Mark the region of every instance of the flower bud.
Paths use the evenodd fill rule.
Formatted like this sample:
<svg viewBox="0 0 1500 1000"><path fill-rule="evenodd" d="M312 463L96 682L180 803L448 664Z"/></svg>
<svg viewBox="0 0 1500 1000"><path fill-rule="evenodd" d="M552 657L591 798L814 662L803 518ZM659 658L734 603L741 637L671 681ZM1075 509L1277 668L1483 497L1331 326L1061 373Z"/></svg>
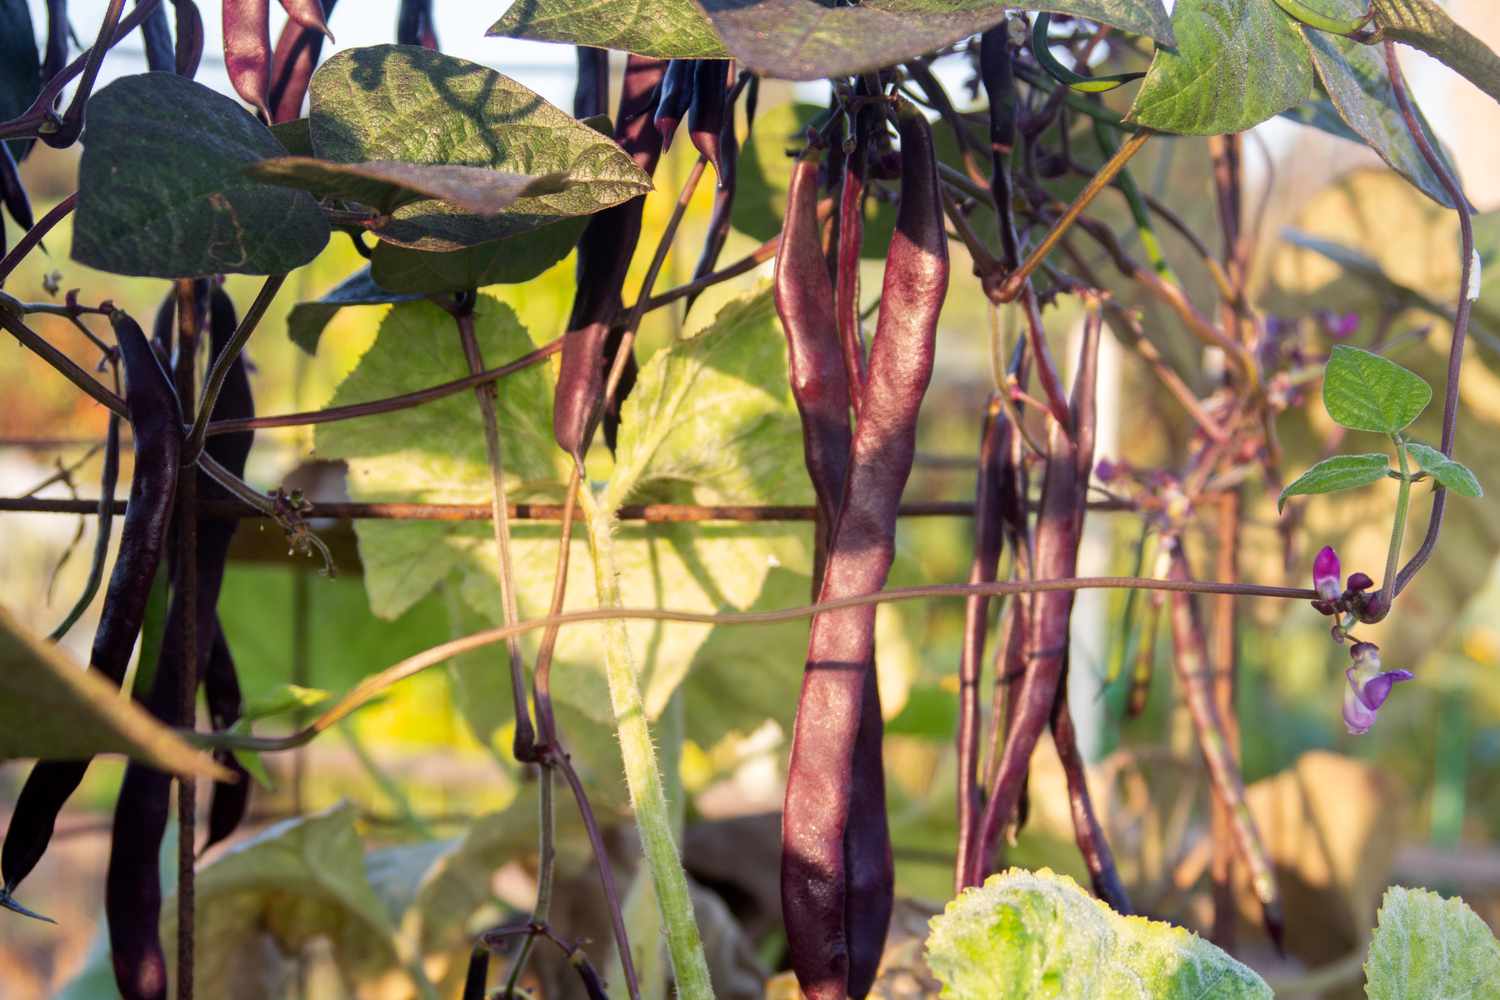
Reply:
<svg viewBox="0 0 1500 1000"><path fill-rule="evenodd" d="M1361 572L1357 572L1350 575L1347 580L1346 586L1349 591L1356 593L1362 592L1369 589L1375 585L1372 578L1366 574Z"/></svg>
<svg viewBox="0 0 1500 1000"><path fill-rule="evenodd" d="M1337 601L1341 594L1339 577L1341 569L1339 557L1331 546L1325 546L1315 557L1313 569L1314 587L1322 600L1330 602Z"/></svg>
<svg viewBox="0 0 1500 1000"><path fill-rule="evenodd" d="M1354 735L1362 735L1373 726L1378 711L1388 697L1393 686L1397 683L1413 679L1414 675L1406 669L1383 671L1378 647L1371 643L1361 642L1350 648L1352 665L1345 671L1349 686L1344 695L1343 715L1348 731Z"/></svg>

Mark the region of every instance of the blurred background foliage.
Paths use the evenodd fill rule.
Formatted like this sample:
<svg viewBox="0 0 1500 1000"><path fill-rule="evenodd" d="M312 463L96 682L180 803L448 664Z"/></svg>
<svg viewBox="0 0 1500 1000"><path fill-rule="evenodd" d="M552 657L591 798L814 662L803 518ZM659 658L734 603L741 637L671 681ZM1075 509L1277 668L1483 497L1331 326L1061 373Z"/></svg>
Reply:
<svg viewBox="0 0 1500 1000"><path fill-rule="evenodd" d="M1348 962L1368 933L1381 888L1396 881L1460 893L1495 927L1500 920L1500 596L1500 507L1491 501L1452 503L1439 553L1376 636L1389 664L1417 671L1367 737L1346 736L1339 715L1344 655L1306 606L1242 603L1239 704L1250 796L1287 888L1291 955L1281 960L1256 945L1255 909L1246 895L1241 952L1289 996L1360 996ZM407 680L306 749L265 760L275 787L257 791L253 827L203 870L198 905L210 922L200 969L220 996L417 996L409 968L450 987L462 971L464 930L530 904L536 791L509 758L508 710L494 710L493 655L481 658ZM1395 343L1390 355L1440 386L1450 327L1400 289L1450 304L1458 277L1454 219L1350 144L1279 122L1246 142L1259 225L1257 305L1308 330L1323 351L1316 311L1359 314L1354 344ZM753 631L718 630L694 663L724 663L745 680L692 687L660 707L659 726L716 729L716 740L688 740L676 765L684 795L687 865L702 886L700 914L723 996L757 996L783 955L776 915L776 821L802 626L768 639ZM1089 595L1076 618L1072 698L1095 760L1094 782L1128 886L1143 909L1202 928L1208 925L1206 799L1188 722L1173 699L1169 642L1160 642L1146 713L1126 721L1125 595ZM256 521L240 528L219 608L249 698L270 698L289 683L336 693L411 653L486 624L444 585L389 620L371 614L350 524L314 522L334 550L341 574L327 579ZM951 895L955 695L963 606L953 601L882 609L880 672L888 722L887 763L901 907L891 947L891 968L913 962L927 912ZM8 919L0 944L0 996L107 997L112 989L95 936L110 808L122 769L113 760L94 767L51 852L28 884L28 904L59 919L60 928ZM288 282L250 344L257 409L267 414L323 407L375 342L385 306L339 310L311 356L286 337L286 312L329 291L364 262L338 238ZM9 339L0 343L0 492L16 497L64 462L79 495L95 496L105 413ZM908 500L967 500L990 364L991 315L960 258L942 323L939 380L924 406L921 449ZM1349 568L1378 567L1394 493L1377 489L1293 506L1302 530L1285 545L1270 490L1248 484L1241 579L1304 585L1315 548L1334 543ZM23 620L50 627L82 583L94 528L91 518L6 513L0 529L0 599ZM720 260L731 262L777 232L792 137L823 95L768 84L743 165L736 228ZM1174 463L1189 427L1127 351L1115 351L1101 456L1143 468ZM1457 453L1492 489L1500 487L1500 276L1487 280L1466 369ZM152 316L167 283L97 273L68 260L68 221L16 272L6 291L31 300L77 286L142 318ZM1500 199L1491 148L1500 118L1488 103L1484 129L1467 120L1462 85L1414 59L1418 89L1483 211ZM625 886L636 858L611 729L566 703L560 718L606 823ZM1214 232L1205 141L1161 139L1132 164L1134 175L1205 235ZM302 487L313 500L345 499L344 467L319 456L311 427L258 433L248 479L260 486ZM1032 819L1008 858L1081 876L1055 756L1046 745L1033 768ZM959 518L904 521L893 585L966 578L972 530ZM604 951L609 935L571 805L562 802L565 884L558 924ZM539 341L560 333L574 292L571 255L533 282L487 288ZM766 269L704 293L685 317L678 306L649 313L641 332L641 359L710 323L723 305L763 282ZM1081 572L1132 572L1141 524L1128 514L1094 516ZM1278 424L1291 475L1339 444L1313 394ZM662 160L628 287L635 289L692 159L686 142ZM77 153L38 147L21 170L39 215L74 188ZM708 221L713 186L699 187L658 288L688 280ZM792 565L762 588L767 607L803 600L809 529L785 526ZM1147 330L1182 373L1200 372L1199 348L1166 316L1144 301ZM1196 302L1212 302L1212 285L1183 240L1163 232L1165 250ZM83 364L93 349L61 318L36 316L37 329ZM1339 244L1378 266L1378 275L1339 265L1288 231ZM1479 224L1486 275L1500 275L1500 216ZM1213 511L1190 543L1202 576L1213 575ZM1453 13L1494 41L1500 17L1474 1ZM570 84L553 51L547 86L515 74L562 103ZM868 227L867 296L879 287L879 218ZM753 700L756 677L787 676L779 707ZM15 765L0 773L0 822L25 772ZM1062 356L1075 319L1064 308L1047 314ZM549 998L572 988L553 963L537 971ZM1098 214L1118 230L1128 229L1124 202L1105 200ZM66 641L83 658L98 605ZM233 276L226 287L243 307L258 282ZM1437 406L1414 429L1433 440ZM707 723L731 701L734 727ZM273 824L312 814L289 832ZM552 525L517 530L554 538Z"/></svg>

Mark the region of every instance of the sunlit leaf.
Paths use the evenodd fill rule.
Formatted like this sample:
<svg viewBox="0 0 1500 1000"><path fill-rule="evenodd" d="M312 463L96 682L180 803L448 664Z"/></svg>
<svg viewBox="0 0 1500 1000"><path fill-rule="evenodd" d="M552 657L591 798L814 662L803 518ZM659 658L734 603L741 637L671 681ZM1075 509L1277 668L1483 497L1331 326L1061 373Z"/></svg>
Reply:
<svg viewBox="0 0 1500 1000"><path fill-rule="evenodd" d="M1278 500L1278 509L1283 508L1288 497L1298 495L1321 494L1358 488L1385 479L1390 467L1389 455L1381 453L1354 455L1339 455L1320 462L1305 472L1282 490Z"/></svg>
<svg viewBox="0 0 1500 1000"><path fill-rule="evenodd" d="M517 0L488 31L489 35L591 46L665 58L723 58L728 54L699 6L691 0L654 0L646 4L635 0L596 0L587 4L571 0Z"/></svg>
<svg viewBox="0 0 1500 1000"><path fill-rule="evenodd" d="M556 193L570 186L567 175L555 174L538 177L483 168L440 164L414 164L383 160L355 163L337 163L312 157L290 156L264 160L246 169L247 175L267 183L304 190L316 196L357 202L386 215L407 202L428 198L440 201L478 215L495 215L523 197ZM371 229L379 236L381 226L376 222Z"/></svg>
<svg viewBox="0 0 1500 1000"><path fill-rule="evenodd" d="M1462 463L1444 456L1440 450L1412 441L1405 446L1407 451L1417 462L1420 467L1444 487L1460 495L1472 498L1483 497L1483 491L1474 473Z"/></svg>
<svg viewBox="0 0 1500 1000"><path fill-rule="evenodd" d="M1339 344L1333 350L1325 370L1323 389L1324 404L1330 416L1339 424L1350 429L1393 434L1403 429L1418 417L1431 400L1432 389L1420 376L1380 355Z"/></svg>
<svg viewBox="0 0 1500 1000"><path fill-rule="evenodd" d="M1456 22L1434 0L1372 0L1376 23L1385 36L1423 51L1443 62L1494 99L1500 102L1500 57L1480 40Z"/></svg>
<svg viewBox="0 0 1500 1000"><path fill-rule="evenodd" d="M1390 887L1383 898L1365 966L1368 1000L1480 1000L1493 994L1500 977L1500 944L1483 920L1459 898L1445 898L1429 890Z"/></svg>

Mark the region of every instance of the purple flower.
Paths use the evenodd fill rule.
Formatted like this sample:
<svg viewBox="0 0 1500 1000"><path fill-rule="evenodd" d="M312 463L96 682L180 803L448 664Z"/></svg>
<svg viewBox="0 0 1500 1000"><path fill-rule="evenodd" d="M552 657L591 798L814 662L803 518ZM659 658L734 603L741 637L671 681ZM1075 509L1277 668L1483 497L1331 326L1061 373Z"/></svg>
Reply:
<svg viewBox="0 0 1500 1000"><path fill-rule="evenodd" d="M1322 601L1335 602L1341 595L1340 580L1341 565L1338 555L1331 546L1325 546L1315 557L1313 569L1314 587Z"/></svg>
<svg viewBox="0 0 1500 1000"><path fill-rule="evenodd" d="M1373 726L1378 711L1388 697L1394 684L1413 679L1414 675L1408 670L1382 671L1379 648L1372 643L1362 642L1354 645L1350 652L1354 664L1345 671L1349 686L1345 693L1343 707L1343 717L1348 731L1353 735L1363 735Z"/></svg>
<svg viewBox="0 0 1500 1000"><path fill-rule="evenodd" d="M1358 331L1360 324L1360 317L1356 312L1338 313L1328 310L1320 310L1317 315L1322 327L1329 337L1339 340L1346 339Z"/></svg>

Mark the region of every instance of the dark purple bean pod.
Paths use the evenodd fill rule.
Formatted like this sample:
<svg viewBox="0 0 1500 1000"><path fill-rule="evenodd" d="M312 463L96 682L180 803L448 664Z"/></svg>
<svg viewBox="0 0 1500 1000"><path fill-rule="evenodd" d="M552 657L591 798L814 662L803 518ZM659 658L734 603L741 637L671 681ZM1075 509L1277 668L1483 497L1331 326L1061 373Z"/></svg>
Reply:
<svg viewBox="0 0 1500 1000"><path fill-rule="evenodd" d="M607 113L609 105L609 50L588 46L576 46L577 71L573 107L573 117L582 120Z"/></svg>
<svg viewBox="0 0 1500 1000"><path fill-rule="evenodd" d="M175 288L169 288L160 304L154 318L151 345L165 371L170 367L175 337L175 323L177 299Z"/></svg>
<svg viewBox="0 0 1500 1000"><path fill-rule="evenodd" d="M48 32L41 69L40 79L44 84L52 80L68 63L69 31L66 0L47 0L46 7Z"/></svg>
<svg viewBox="0 0 1500 1000"><path fill-rule="evenodd" d="M233 88L239 96L269 121L268 95L272 49L269 34L269 0L223 0L222 10L225 68Z"/></svg>
<svg viewBox="0 0 1500 1000"><path fill-rule="evenodd" d="M1271 862L1246 801L1242 773L1225 736L1212 689L1212 676L1200 611L1192 593L1173 592L1170 597L1177 683L1192 718L1214 796L1227 810L1236 849L1248 872L1251 888L1260 902L1265 929L1279 951L1282 947L1284 926L1280 894ZM1161 541L1169 564L1168 580L1192 581L1192 573L1179 537L1165 535Z"/></svg>
<svg viewBox="0 0 1500 1000"><path fill-rule="evenodd" d="M159 3L140 25L148 69L152 71L167 72L175 72L176 61L175 48L164 7ZM141 0L136 0L136 5L140 6Z"/></svg>
<svg viewBox="0 0 1500 1000"><path fill-rule="evenodd" d="M159 849L168 822L172 777L132 761L127 767L118 797L111 834L111 852L106 874L105 898L113 971L122 1000L165 1000L167 993L167 968L159 930L161 899ZM158 678L171 682L166 701L175 701L177 675L164 661L158 669ZM165 704L152 706L168 712L167 721L176 718Z"/></svg>
<svg viewBox="0 0 1500 1000"><path fill-rule="evenodd" d="M569 962L579 977L587 1000L609 1000L602 978L582 950L575 946L568 954Z"/></svg>
<svg viewBox="0 0 1500 1000"><path fill-rule="evenodd" d="M1016 268L1020 262L1019 246L1012 219L1010 161L1017 130L1017 97L1012 56L1006 23L1002 23L981 35L979 74L989 102L989 129L992 157L991 196L1000 218L1000 232L1004 262L1008 268Z"/></svg>
<svg viewBox="0 0 1500 1000"><path fill-rule="evenodd" d="M712 165L722 185L721 150L721 135L726 117L726 101L730 77L734 70L731 60L698 60L695 67L691 100L688 111L689 137L694 146Z"/></svg>
<svg viewBox="0 0 1500 1000"><path fill-rule="evenodd" d="M320 33L332 39L332 35L326 23L324 3L319 0L280 0L281 5L287 13L290 23L294 23L306 29ZM331 8L333 3L328 3L326 7Z"/></svg>
<svg viewBox="0 0 1500 1000"><path fill-rule="evenodd" d="M654 118L655 127L660 136L663 151L669 150L676 130L688 112L693 99L697 60L673 59L668 64L661 82Z"/></svg>
<svg viewBox="0 0 1500 1000"><path fill-rule="evenodd" d="M420 46L432 50L438 48L432 9L432 0L403 0L398 12L397 33L397 44Z"/></svg>
<svg viewBox="0 0 1500 1000"><path fill-rule="evenodd" d="M857 417L862 389L866 379L867 358L860 316L860 265L864 231L864 205L867 177L867 163L870 135L877 123L871 120L879 113L872 107L857 115L853 149L845 158L839 194L837 251L835 289L835 313L852 402Z"/></svg>
<svg viewBox="0 0 1500 1000"><path fill-rule="evenodd" d="M592 215L579 241L577 264L577 289L562 348L561 369L554 405L554 439L580 465L601 415L605 373L614 360L607 348L611 327L620 308L622 287L639 238L645 195ZM627 61L615 127L615 140L648 175L653 173L663 146L651 114L667 64L663 60L631 55Z"/></svg>
<svg viewBox="0 0 1500 1000"><path fill-rule="evenodd" d="M732 226L732 217L737 186L740 146L735 127L734 108L730 107L726 111L719 141L718 183L715 191L714 202L702 252L693 272L692 281L698 281L714 271ZM685 299L685 312L689 311L697 297L696 292Z"/></svg>
<svg viewBox="0 0 1500 1000"><path fill-rule="evenodd" d="M966 600L964 634L959 675L959 721L957 733L958 771L957 809L959 838L955 881L957 890L964 888L982 805L978 768L980 689L988 621L988 597L975 595ZM980 444L975 499L975 540L969 582L973 584L995 582L1005 534L1001 502L1011 450L1010 440L1013 430L1004 411L992 397L986 407Z"/></svg>
<svg viewBox="0 0 1500 1000"><path fill-rule="evenodd" d="M639 374L639 365L633 350L626 358L616 390L612 398L606 402L601 413L601 428L607 448L613 453L617 446L622 405L636 386ZM601 379L607 383L607 377L623 344L625 328L619 324L611 327L605 342Z"/></svg>
<svg viewBox="0 0 1500 1000"><path fill-rule="evenodd" d="M985 806L977 849L972 855L968 884L978 884L1002 829L1019 819L1019 806L1036 742L1051 719L1066 659L1074 591L1033 594L1028 618L1025 674L1007 704L1008 728L993 791ZM1073 393L1071 428L1050 421L1045 469L1035 541L1034 576L1040 580L1075 576L1086 505L1088 477L1092 468L1096 414L1094 398L1101 322L1097 308L1091 308L1083 339Z"/></svg>
<svg viewBox="0 0 1500 1000"><path fill-rule="evenodd" d="M175 20L175 70L178 75L191 79L195 76L201 61L205 42L202 16L195 0L173 0Z"/></svg>
<svg viewBox="0 0 1500 1000"><path fill-rule="evenodd" d="M883 860L869 855L850 864L846 859L846 833L850 826L853 788L873 778L857 749L862 724L878 727L878 717L865 718L865 694L873 665L875 607L866 606L821 613L814 618L792 746L783 818L781 892L792 966L809 1000L841 1000L868 977L869 957L881 951L887 926L863 923L851 928L847 915L857 906L876 914L890 906L894 877L865 878L859 869L878 870ZM820 595L824 600L878 591L884 584L893 557L898 504L914 459L917 416L932 372L938 319L946 293L949 271L947 243L931 132L924 118L908 106L900 115L903 169L901 206L886 265L881 315L872 347L869 376ZM821 259L810 270L823 273Z"/></svg>
<svg viewBox="0 0 1500 1000"><path fill-rule="evenodd" d="M1131 914L1133 910L1127 893L1120 878L1107 838L1095 812L1088 787L1086 766L1077 744L1077 736L1068 705L1065 664L1063 675L1054 703L1050 726L1064 771L1076 841L1089 872L1093 891L1098 898L1121 914Z"/></svg>
<svg viewBox="0 0 1500 1000"><path fill-rule="evenodd" d="M318 65L326 30L303 25L290 19L283 27L272 55L269 100L273 123L291 121L300 117L312 74ZM323 9L330 16L338 0L324 0Z"/></svg>
<svg viewBox="0 0 1500 1000"><path fill-rule="evenodd" d="M234 774L237 780L230 782L215 782L212 789L207 834L200 853L225 840L235 832L247 814L253 782L252 777L230 750L216 750L214 756L216 761ZM203 676L205 698L213 727L217 732L226 730L239 720L243 711L243 702L234 662L222 629L215 621L215 635Z"/></svg>
<svg viewBox="0 0 1500 1000"><path fill-rule="evenodd" d="M144 616L147 599L166 539L183 438L182 416L172 384L139 326L125 314L116 312L111 316L126 376L126 403L133 431L134 473L117 559L108 584L103 611L91 650L90 667L118 686L123 681ZM19 794L0 857L5 892L9 894L30 873L47 849L58 813L84 776L90 760L38 761Z"/></svg>
<svg viewBox="0 0 1500 1000"><path fill-rule="evenodd" d="M478 944L472 950L466 972L465 983L462 1000L486 1000L486 992L490 959L490 950L485 944Z"/></svg>
<svg viewBox="0 0 1500 1000"><path fill-rule="evenodd" d="M883 720L878 688L878 678L873 659L865 667L859 726L851 766L849 818L844 837L845 865L845 927L848 951L848 993L857 1000L868 995L877 977L894 906L894 858L889 826L883 763Z"/></svg>
<svg viewBox="0 0 1500 1000"><path fill-rule="evenodd" d="M11 153L8 143L0 142L0 197L11 216L22 230L29 230L34 224L34 218L27 193L19 175L17 164Z"/></svg>

